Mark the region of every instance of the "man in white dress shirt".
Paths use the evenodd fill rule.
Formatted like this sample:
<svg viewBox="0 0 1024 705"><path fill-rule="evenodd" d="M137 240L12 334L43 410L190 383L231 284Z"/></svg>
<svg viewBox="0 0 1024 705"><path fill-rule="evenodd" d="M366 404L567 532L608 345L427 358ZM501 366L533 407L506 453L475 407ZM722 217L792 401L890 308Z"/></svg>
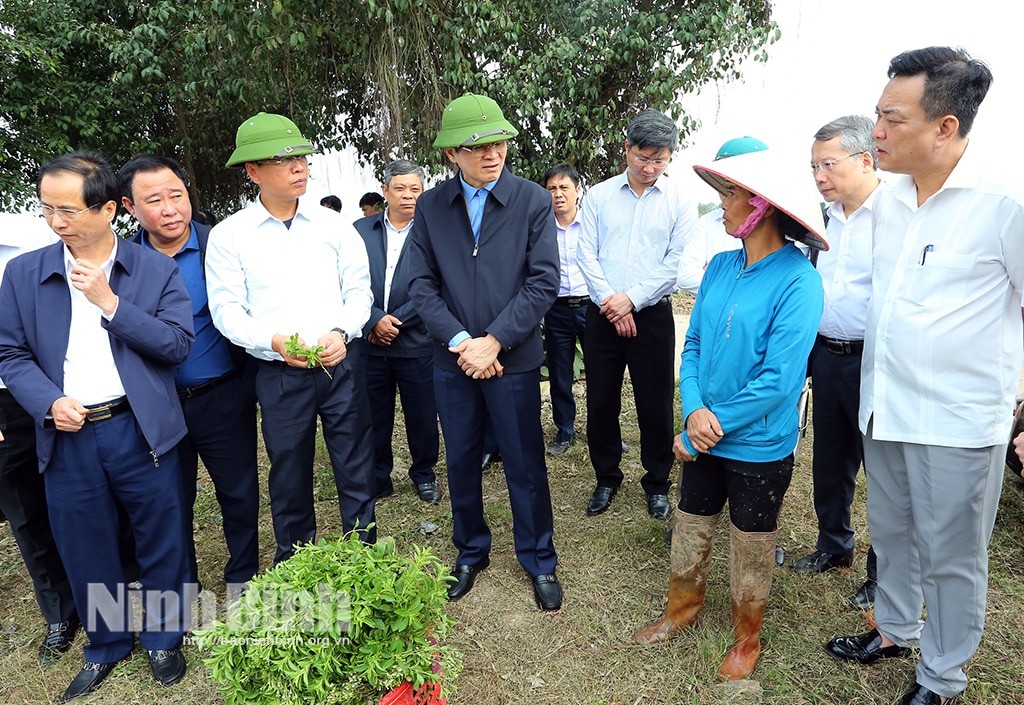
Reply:
<svg viewBox="0 0 1024 705"><path fill-rule="evenodd" d="M909 656L909 642L919 640L920 654L914 687L899 701L900 705L941 705L966 688L965 666L978 648L984 627L988 572L987 553L1002 484L1004 456L1022 356L1021 294L1024 289L1024 193L999 177L966 138L993 78L988 68L959 48L935 47L902 53L890 62L888 83L877 104L874 134L880 169L901 175L874 199L872 295L866 322L859 421L864 438L869 527L878 558L878 585L874 615L878 627L865 634L835 638L825 648L835 658L869 664L881 658Z"/></svg>
<svg viewBox="0 0 1024 705"><path fill-rule="evenodd" d="M372 439L368 398L355 369L348 343L360 335L373 301L365 246L356 232L337 212L321 207L315 199L304 198L308 179L307 155L315 151L291 120L283 116L260 112L238 127L235 149L226 166L242 166L261 192L254 203L222 221L211 231L206 260L209 302L214 324L227 338L257 359L256 390L261 409L263 434L270 462L269 489L276 542L275 564L292 556L295 545L316 540L313 488L313 466L318 416L334 472L344 531L359 530L366 541L375 541L375 530L366 528L374 519ZM287 343L295 333L303 346L322 347L318 357L290 353Z"/></svg>
<svg viewBox="0 0 1024 705"><path fill-rule="evenodd" d="M862 439L858 425L861 367L866 313L871 291L872 204L880 184L874 152L873 122L865 116L849 115L835 119L816 132L811 151L811 166L816 185L828 206L827 234L830 250L818 254L816 265L824 285L825 305L810 363L814 386L813 433L814 440L812 470L818 532L816 550L796 561L791 568L799 574L814 574L853 565L854 539L850 510L855 490L857 473L863 458ZM856 606L867 610L873 602L876 575L873 552L868 554L868 579L852 599Z"/></svg>

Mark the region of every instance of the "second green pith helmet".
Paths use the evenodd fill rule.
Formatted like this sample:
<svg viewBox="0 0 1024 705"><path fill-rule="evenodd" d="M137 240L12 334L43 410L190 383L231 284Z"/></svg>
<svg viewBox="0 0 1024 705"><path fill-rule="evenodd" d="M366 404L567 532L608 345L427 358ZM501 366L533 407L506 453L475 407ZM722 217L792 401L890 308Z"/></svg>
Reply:
<svg viewBox="0 0 1024 705"><path fill-rule="evenodd" d="M434 148L452 148L497 142L516 136L518 132L505 118L501 110L493 100L485 95L466 94L450 102L444 112L440 131L433 144Z"/></svg>
<svg viewBox="0 0 1024 705"><path fill-rule="evenodd" d="M252 162L268 159L308 155L317 152L312 144L304 138L294 122L285 116L261 112L245 120L239 127L236 133L236 147L225 166L232 167Z"/></svg>

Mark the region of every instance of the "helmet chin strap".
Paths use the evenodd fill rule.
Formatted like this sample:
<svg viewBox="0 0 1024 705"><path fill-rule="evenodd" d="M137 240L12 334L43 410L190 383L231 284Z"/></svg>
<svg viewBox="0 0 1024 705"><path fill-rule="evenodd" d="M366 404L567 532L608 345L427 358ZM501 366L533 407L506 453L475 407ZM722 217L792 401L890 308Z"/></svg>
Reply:
<svg viewBox="0 0 1024 705"><path fill-rule="evenodd" d="M743 222L731 235L736 238L741 239L745 239L760 223L771 204L760 196L755 195L747 202L755 208Z"/></svg>

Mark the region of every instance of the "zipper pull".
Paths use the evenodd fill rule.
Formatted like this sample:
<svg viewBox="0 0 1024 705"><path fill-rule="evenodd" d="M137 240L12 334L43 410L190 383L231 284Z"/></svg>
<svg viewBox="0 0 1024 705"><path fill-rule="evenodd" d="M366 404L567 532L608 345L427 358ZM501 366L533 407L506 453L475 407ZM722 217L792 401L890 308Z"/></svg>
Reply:
<svg viewBox="0 0 1024 705"><path fill-rule="evenodd" d="M153 458L155 468L159 468L159 461L158 456L155 450L151 450L150 453Z"/></svg>
<svg viewBox="0 0 1024 705"><path fill-rule="evenodd" d="M475 243L473 248L472 257L477 257L479 248L479 244Z"/></svg>

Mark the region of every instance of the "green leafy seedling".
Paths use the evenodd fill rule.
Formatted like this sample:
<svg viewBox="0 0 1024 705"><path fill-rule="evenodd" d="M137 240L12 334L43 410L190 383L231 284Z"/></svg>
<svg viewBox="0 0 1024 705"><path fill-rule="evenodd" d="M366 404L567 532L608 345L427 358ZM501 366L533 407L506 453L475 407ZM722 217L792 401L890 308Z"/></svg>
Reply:
<svg viewBox="0 0 1024 705"><path fill-rule="evenodd" d="M332 375L323 363L320 356L325 350L324 346L320 345L316 345L311 347L299 342L299 333L294 333L285 344L285 352L290 356L300 358L306 358L308 368L320 366L325 372L330 379L333 379Z"/></svg>

